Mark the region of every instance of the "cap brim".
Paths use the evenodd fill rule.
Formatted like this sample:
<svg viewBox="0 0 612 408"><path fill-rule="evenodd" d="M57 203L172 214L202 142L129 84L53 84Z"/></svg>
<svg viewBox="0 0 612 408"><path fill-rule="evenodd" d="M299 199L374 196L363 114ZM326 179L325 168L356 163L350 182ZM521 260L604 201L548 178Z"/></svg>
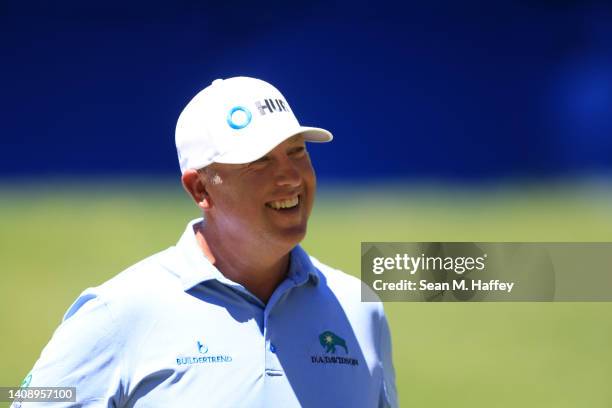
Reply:
<svg viewBox="0 0 612 408"><path fill-rule="evenodd" d="M214 159L212 162L230 164L240 164L249 163L260 158L272 150L281 143L290 138L297 135L302 135L305 141L322 143L332 141L333 135L328 131L321 128L300 126L296 129L283 135L274 135L265 138L253 139L252 143L245 143L239 151L234 151L230 153L222 154Z"/></svg>
<svg viewBox="0 0 612 408"><path fill-rule="evenodd" d="M322 143L331 141L333 139L333 135L328 131L324 129L320 128L312 127L300 127L300 131L288 137L291 137L298 134L303 135L306 141L316 142L320 142Z"/></svg>

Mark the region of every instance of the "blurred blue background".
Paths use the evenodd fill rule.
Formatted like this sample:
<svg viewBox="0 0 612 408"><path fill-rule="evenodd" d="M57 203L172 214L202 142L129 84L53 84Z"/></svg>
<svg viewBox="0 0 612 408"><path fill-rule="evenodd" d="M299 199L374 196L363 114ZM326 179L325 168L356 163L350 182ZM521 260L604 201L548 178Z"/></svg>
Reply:
<svg viewBox="0 0 612 408"><path fill-rule="evenodd" d="M311 1L302 3L276 0L209 2L183 0L163 4L147 1L68 2L6 1L0 2L1 102L1 178L50 175L179 175L173 140L176 117L193 95L216 78L246 74L268 80L280 88L303 124L327 127L337 136L333 144L315 151L319 178L450 180L471 181L609 173L612 168L612 9L610 2L560 0L556 1L468 2Z"/></svg>

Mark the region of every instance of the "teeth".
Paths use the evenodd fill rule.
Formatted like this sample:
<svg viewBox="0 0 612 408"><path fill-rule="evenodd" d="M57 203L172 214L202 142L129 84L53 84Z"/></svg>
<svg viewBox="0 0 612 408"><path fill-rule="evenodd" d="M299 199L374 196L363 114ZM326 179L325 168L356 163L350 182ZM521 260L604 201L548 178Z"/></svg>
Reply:
<svg viewBox="0 0 612 408"><path fill-rule="evenodd" d="M291 208L297 206L299 202L299 196L297 196L291 199L275 201L266 204L267 206L277 210L285 208Z"/></svg>

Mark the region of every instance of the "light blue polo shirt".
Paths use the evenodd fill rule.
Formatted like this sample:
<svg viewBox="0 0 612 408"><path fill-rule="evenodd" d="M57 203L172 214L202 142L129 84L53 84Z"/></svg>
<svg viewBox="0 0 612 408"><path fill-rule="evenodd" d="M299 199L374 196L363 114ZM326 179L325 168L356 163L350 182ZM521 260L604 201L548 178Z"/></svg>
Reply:
<svg viewBox="0 0 612 408"><path fill-rule="evenodd" d="M292 250L289 274L265 304L240 285L224 277L205 257L196 242L193 225L202 219L190 222L177 245L141 261L100 286L85 290L70 308L31 372L30 386L76 386L77 406L90 407L358 407L397 406L397 400L389 331L382 304L360 302L361 281L310 258L300 246ZM75 404L43 404L23 402L24 407L38 406L61 407Z"/></svg>

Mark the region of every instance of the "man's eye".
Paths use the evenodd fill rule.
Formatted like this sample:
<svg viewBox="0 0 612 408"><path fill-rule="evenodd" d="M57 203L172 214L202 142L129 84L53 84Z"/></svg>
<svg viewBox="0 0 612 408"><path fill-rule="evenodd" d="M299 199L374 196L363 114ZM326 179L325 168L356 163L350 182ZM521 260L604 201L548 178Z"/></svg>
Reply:
<svg viewBox="0 0 612 408"><path fill-rule="evenodd" d="M306 152L306 150L304 146L300 146L292 150L291 153L292 154L296 156L299 156Z"/></svg>

